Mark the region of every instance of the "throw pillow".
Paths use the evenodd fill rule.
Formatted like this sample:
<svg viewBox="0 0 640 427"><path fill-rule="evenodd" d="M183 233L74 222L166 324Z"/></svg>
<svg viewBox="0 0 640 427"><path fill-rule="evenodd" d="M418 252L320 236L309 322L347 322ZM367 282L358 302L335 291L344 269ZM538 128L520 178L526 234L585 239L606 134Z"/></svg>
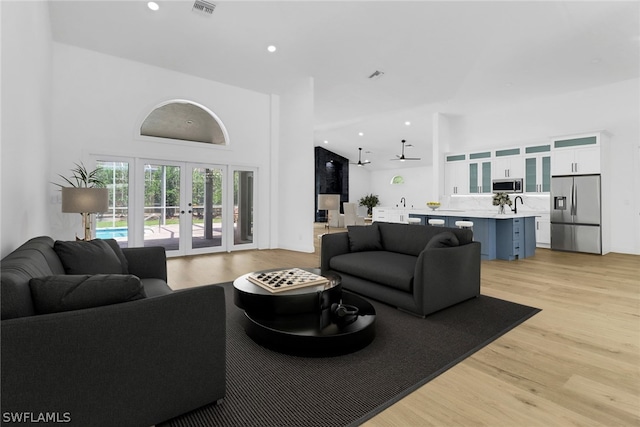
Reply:
<svg viewBox="0 0 640 427"><path fill-rule="evenodd" d="M105 240L97 239L89 241L56 241L54 244L54 250L58 256L65 270L66 274L121 274L123 270L121 263L118 257Z"/></svg>
<svg viewBox="0 0 640 427"><path fill-rule="evenodd" d="M31 279L29 283L36 313L41 314L53 313L90 308L136 300L146 297L141 281L137 276L116 274L110 275L59 275Z"/></svg>
<svg viewBox="0 0 640 427"><path fill-rule="evenodd" d="M350 249L351 252L369 251L382 250L382 246L379 232L377 224L373 224L368 226L347 226Z"/></svg>
<svg viewBox="0 0 640 427"><path fill-rule="evenodd" d="M129 274L128 265L128 261L124 254L122 250L115 239L103 239L111 248L114 252L120 261L122 268L121 274Z"/></svg>
<svg viewBox="0 0 640 427"><path fill-rule="evenodd" d="M459 246L459 241L455 235L451 232L443 232L438 234L437 234L427 243L426 248L443 248Z"/></svg>

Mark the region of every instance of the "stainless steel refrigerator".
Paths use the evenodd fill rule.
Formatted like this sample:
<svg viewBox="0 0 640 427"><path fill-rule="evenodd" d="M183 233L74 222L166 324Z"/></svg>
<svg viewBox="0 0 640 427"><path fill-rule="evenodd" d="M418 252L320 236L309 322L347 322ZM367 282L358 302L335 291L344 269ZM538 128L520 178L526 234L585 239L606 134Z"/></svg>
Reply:
<svg viewBox="0 0 640 427"><path fill-rule="evenodd" d="M551 248L555 250L582 252L602 254L601 216L601 175L580 175L578 176L553 176L551 180Z"/></svg>

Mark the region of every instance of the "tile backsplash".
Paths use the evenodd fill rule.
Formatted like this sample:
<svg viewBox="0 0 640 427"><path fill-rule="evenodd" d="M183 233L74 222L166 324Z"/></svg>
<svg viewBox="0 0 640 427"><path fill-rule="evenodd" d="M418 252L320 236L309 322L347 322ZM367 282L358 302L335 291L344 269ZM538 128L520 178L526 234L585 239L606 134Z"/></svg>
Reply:
<svg viewBox="0 0 640 427"><path fill-rule="evenodd" d="M468 210L469 211L497 211L498 207L492 205L492 200L493 194L487 194L483 195L458 195L444 196L440 201L443 208ZM521 196L523 203L518 202L518 213L528 212L543 213L549 213L550 209L550 198L549 194L509 194L513 202L516 196ZM508 211L509 207L504 208Z"/></svg>

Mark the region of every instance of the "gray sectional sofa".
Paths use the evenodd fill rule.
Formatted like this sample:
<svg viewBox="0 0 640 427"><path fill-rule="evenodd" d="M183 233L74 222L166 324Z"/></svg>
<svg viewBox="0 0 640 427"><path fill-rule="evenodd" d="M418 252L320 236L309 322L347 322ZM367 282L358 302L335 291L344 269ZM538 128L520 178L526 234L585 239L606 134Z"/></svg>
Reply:
<svg viewBox="0 0 640 427"><path fill-rule="evenodd" d="M332 272L341 275L343 288L380 301L419 316L424 316L463 301L480 295L480 243L473 241L472 231L463 229L392 223L376 222L371 225L349 227L347 232L325 234L322 239L321 254L321 274Z"/></svg>
<svg viewBox="0 0 640 427"><path fill-rule="evenodd" d="M44 425L44 420L78 426L149 426L219 400L225 396L225 331L226 325L224 288L214 285L173 292L167 284L166 256L163 248L155 247L119 249L114 240L83 242L54 242L50 237L38 237L28 241L1 261L1 345L2 407L4 426L15 416Z"/></svg>

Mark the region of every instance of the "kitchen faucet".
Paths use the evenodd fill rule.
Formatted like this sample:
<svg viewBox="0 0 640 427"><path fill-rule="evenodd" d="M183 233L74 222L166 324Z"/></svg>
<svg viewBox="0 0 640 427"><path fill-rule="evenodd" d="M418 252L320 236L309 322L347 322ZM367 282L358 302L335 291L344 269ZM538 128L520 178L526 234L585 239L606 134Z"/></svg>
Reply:
<svg viewBox="0 0 640 427"><path fill-rule="evenodd" d="M403 204L403 207L406 207L406 199L403 197L402 197L400 202Z"/></svg>
<svg viewBox="0 0 640 427"><path fill-rule="evenodd" d="M521 196L516 196L514 199L514 206L513 213L516 214L517 214L517 200L520 199L521 203L522 206L524 204Z"/></svg>

